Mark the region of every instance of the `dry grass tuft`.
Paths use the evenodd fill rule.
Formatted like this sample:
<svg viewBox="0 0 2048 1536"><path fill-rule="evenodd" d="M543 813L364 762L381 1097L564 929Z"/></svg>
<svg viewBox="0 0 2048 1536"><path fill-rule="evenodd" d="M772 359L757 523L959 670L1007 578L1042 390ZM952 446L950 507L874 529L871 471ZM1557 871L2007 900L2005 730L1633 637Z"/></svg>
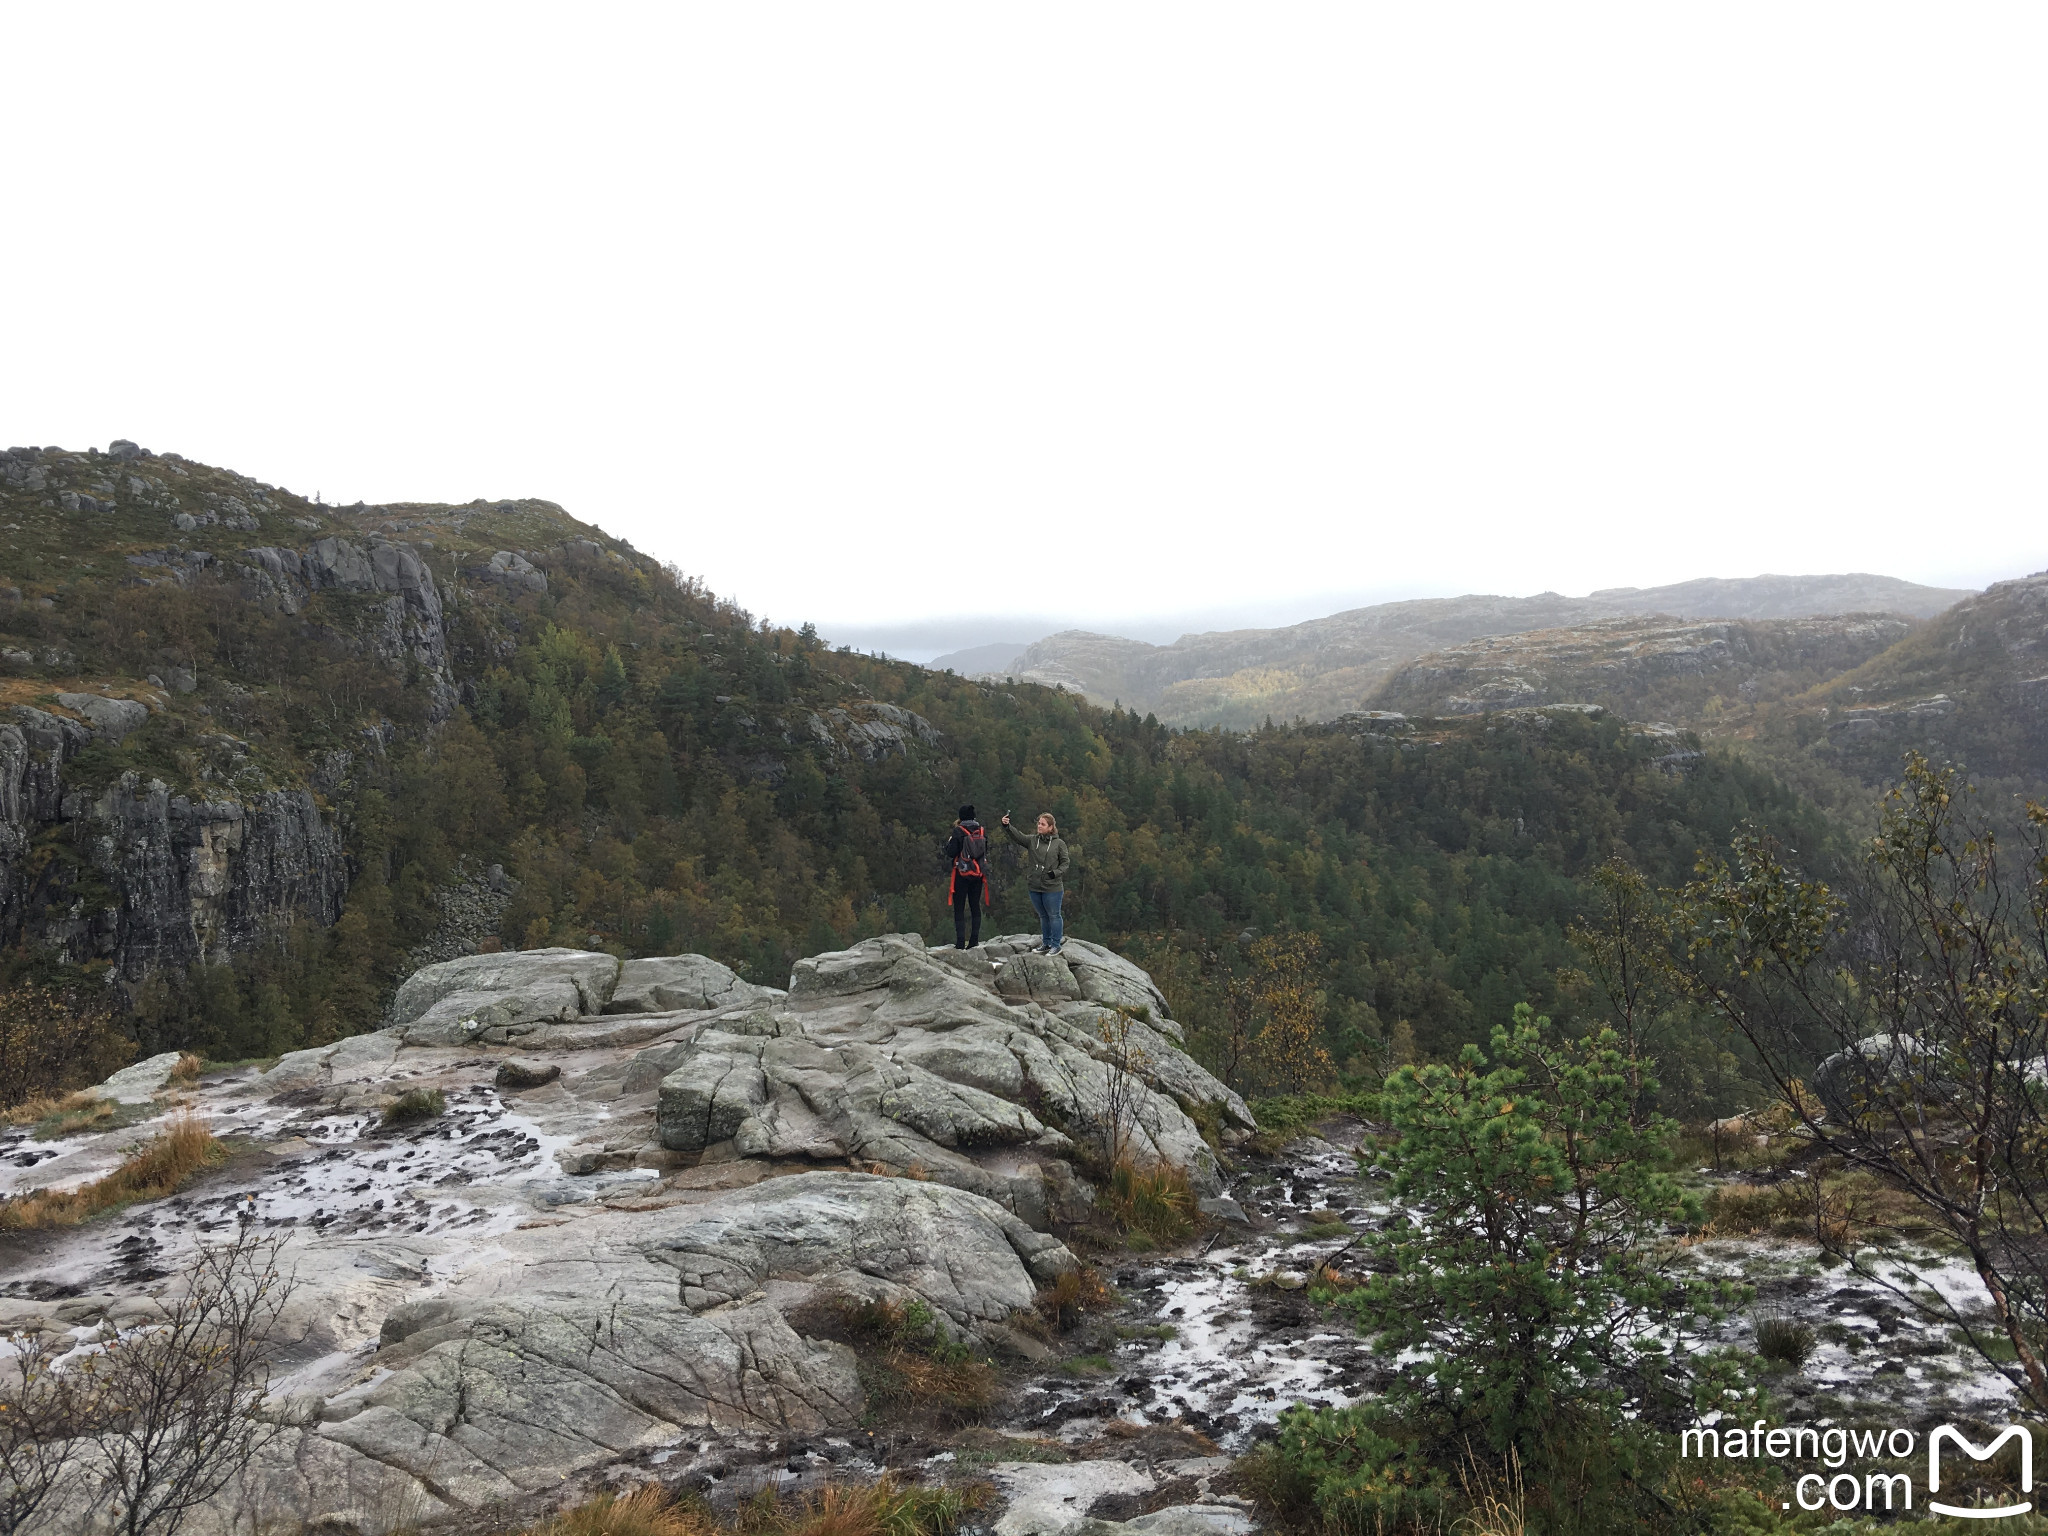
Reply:
<svg viewBox="0 0 2048 1536"><path fill-rule="evenodd" d="M771 1536L950 1536L964 1513L984 1506L991 1491L984 1485L955 1488L903 1485L887 1474L871 1485L831 1485L814 1496L773 1508L767 1529Z"/></svg>
<svg viewBox="0 0 2048 1536"><path fill-rule="evenodd" d="M1909 1197L1860 1170L1839 1171L1816 1166L1807 1177L1785 1179L1776 1183L1729 1182L1714 1190L1707 1201L1702 1237L1768 1236L1805 1239L1837 1252L1868 1242L1938 1241L1939 1234Z"/></svg>
<svg viewBox="0 0 2048 1536"><path fill-rule="evenodd" d="M1364 1282L1338 1268L1334 1263L1326 1261L1311 1271L1308 1282L1309 1291L1339 1295L1357 1288Z"/></svg>
<svg viewBox="0 0 2048 1536"><path fill-rule="evenodd" d="M58 1098L40 1097L22 1102L0 1116L0 1124L35 1124L35 1139L52 1140L85 1131L110 1128L120 1114L120 1106L114 1101L79 1091Z"/></svg>
<svg viewBox="0 0 2048 1536"><path fill-rule="evenodd" d="M1812 1326L1794 1318L1772 1315L1758 1316L1753 1323L1756 1352L1761 1358L1799 1368L1811 1357L1818 1345L1818 1335Z"/></svg>
<svg viewBox="0 0 2048 1536"><path fill-rule="evenodd" d="M980 1422L994 1402L998 1384L997 1372L985 1361L955 1356L943 1358L898 1346L870 1364L868 1385L871 1395L884 1404L897 1402L931 1411L944 1422L956 1424Z"/></svg>
<svg viewBox="0 0 2048 1536"><path fill-rule="evenodd" d="M963 1514L985 1506L991 1493L985 1485L952 1488L903 1485L887 1474L872 1485L832 1485L807 1498L782 1502L769 1490L742 1508L730 1528L721 1526L703 1505L693 1500L677 1501L656 1484L623 1496L604 1494L530 1529L523 1536L951 1536Z"/></svg>
<svg viewBox="0 0 2048 1536"><path fill-rule="evenodd" d="M170 1082L188 1086L197 1082L206 1065L201 1057L191 1052L184 1052L179 1056L170 1073Z"/></svg>
<svg viewBox="0 0 2048 1536"><path fill-rule="evenodd" d="M699 1504L676 1504L660 1485L648 1485L623 1496L603 1494L532 1529L526 1536L716 1536L717 1526Z"/></svg>
<svg viewBox="0 0 2048 1536"><path fill-rule="evenodd" d="M1107 1307L1116 1298L1097 1270L1089 1267L1081 1267L1061 1274L1054 1283L1038 1291L1034 1304L1036 1311L1052 1328L1065 1333L1077 1326L1085 1313Z"/></svg>
<svg viewBox="0 0 2048 1536"><path fill-rule="evenodd" d="M28 1124L51 1117L80 1096L74 1093L63 1098L40 1095L23 1100L0 1111L0 1125Z"/></svg>
<svg viewBox="0 0 2048 1536"><path fill-rule="evenodd" d="M201 1119L185 1117L172 1121L161 1134L135 1152L114 1171L96 1181L68 1191L39 1191L0 1203L0 1229L22 1230L74 1225L101 1213L138 1201L162 1198L174 1193L200 1172L226 1159L227 1151Z"/></svg>
<svg viewBox="0 0 2048 1536"><path fill-rule="evenodd" d="M1526 1529L1526 1493L1519 1456L1511 1450L1506 1465L1496 1469L1469 1452L1459 1471L1460 1483L1471 1508L1454 1529L1469 1536L1524 1536Z"/></svg>
<svg viewBox="0 0 2048 1536"><path fill-rule="evenodd" d="M1110 1175L1104 1197L1109 1212L1126 1232L1140 1232L1157 1244L1172 1244L1184 1241L1195 1233L1199 1225L1196 1201L1185 1170L1164 1164L1142 1168L1127 1160L1118 1162Z"/></svg>

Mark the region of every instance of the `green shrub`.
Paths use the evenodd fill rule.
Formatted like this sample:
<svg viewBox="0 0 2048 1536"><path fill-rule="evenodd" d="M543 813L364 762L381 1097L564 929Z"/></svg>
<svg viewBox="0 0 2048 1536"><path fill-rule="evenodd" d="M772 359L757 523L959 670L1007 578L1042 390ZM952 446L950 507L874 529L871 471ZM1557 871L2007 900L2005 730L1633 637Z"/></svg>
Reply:
<svg viewBox="0 0 2048 1536"><path fill-rule="evenodd" d="M1335 1095L1305 1094L1281 1095L1253 1100L1249 1106L1261 1130L1268 1133L1287 1133L1305 1130L1335 1115L1349 1114L1368 1121L1382 1118L1382 1095L1376 1091L1363 1091L1355 1093Z"/></svg>
<svg viewBox="0 0 2048 1536"><path fill-rule="evenodd" d="M1383 1157L1394 1172L1394 1194L1427 1214L1364 1239L1375 1274L1336 1303L1354 1314L1383 1355L1416 1349L1434 1357L1433 1372L1404 1372L1388 1390L1394 1411L1419 1415L1443 1439L1527 1457L1562 1415L1583 1413L1593 1421L1618 1426L1621 1394L1616 1371L1661 1380L1665 1358L1642 1323L1653 1315L1680 1323L1713 1310L1718 1298L1711 1286L1683 1290L1664 1272L1661 1239L1668 1222L1697 1217L1697 1203L1662 1168L1675 1126L1636 1108L1657 1086L1610 1028L1566 1042L1525 1003L1492 1039L1493 1061L1469 1045L1455 1064L1403 1068L1387 1081L1384 1106L1402 1140Z"/></svg>
<svg viewBox="0 0 2048 1536"><path fill-rule="evenodd" d="M1797 1368L1803 1366L1817 1347L1818 1337L1814 1328L1809 1324L1784 1316L1764 1316L1756 1319L1753 1325L1757 1353L1761 1358Z"/></svg>
<svg viewBox="0 0 2048 1536"><path fill-rule="evenodd" d="M1282 1414L1279 1438L1258 1481L1269 1500L1300 1523L1310 1509L1334 1530L1374 1534L1413 1525L1433 1528L1453 1511L1452 1485L1446 1473L1427 1458L1412 1441L1397 1437L1395 1423L1379 1404L1318 1410L1301 1404Z"/></svg>

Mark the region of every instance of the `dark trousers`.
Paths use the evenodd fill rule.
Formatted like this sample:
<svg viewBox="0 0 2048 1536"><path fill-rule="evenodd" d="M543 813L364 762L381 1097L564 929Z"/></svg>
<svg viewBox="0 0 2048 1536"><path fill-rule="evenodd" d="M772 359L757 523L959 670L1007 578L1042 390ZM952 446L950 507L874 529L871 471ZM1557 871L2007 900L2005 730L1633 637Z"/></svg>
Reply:
<svg viewBox="0 0 2048 1536"><path fill-rule="evenodd" d="M971 944L978 944L983 910L982 898L984 881L981 877L956 876L952 890L952 902L956 936L956 948L966 948ZM969 938L969 913L971 913L972 937Z"/></svg>

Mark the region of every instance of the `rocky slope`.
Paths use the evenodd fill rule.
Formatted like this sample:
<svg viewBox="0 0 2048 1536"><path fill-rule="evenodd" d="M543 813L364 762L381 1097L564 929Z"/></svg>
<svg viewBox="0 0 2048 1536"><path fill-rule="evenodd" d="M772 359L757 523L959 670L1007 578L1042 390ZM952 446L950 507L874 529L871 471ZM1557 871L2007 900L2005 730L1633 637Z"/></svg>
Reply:
<svg viewBox="0 0 2048 1536"><path fill-rule="evenodd" d="M1358 708L1389 674L1411 658L1483 637L1580 626L1622 616L1767 620L1871 612L1924 619L1971 594L1868 575L1696 580L1667 587L1608 589L1575 599L1550 592L1529 598L1471 596L1380 604L1278 629L1188 635L1165 647L1077 630L1042 639L1002 666L983 664L985 672L1066 687L1104 703L1114 700L1173 724L1251 726L1266 717L1324 719Z"/></svg>
<svg viewBox="0 0 2048 1536"><path fill-rule="evenodd" d="M231 1507L211 1511L210 1532L262 1511L364 1532L516 1499L621 1461L728 1434L814 1434L851 1428L866 1409L853 1354L805 1328L822 1307L921 1302L946 1336L988 1353L1032 1350L1009 1321L1076 1261L1049 1229L1092 1199L1078 1161L1116 1102L1103 1020L1136 1017L1135 1153L1187 1168L1212 1211L1241 1220L1195 1117L1235 1140L1253 1127L1243 1103L1188 1058L1151 978L1109 951L1071 941L1064 956L1033 956L1021 937L958 953L895 934L802 962L786 991L750 985L701 955L630 961L568 950L468 957L417 972L395 998L389 1028L176 1089L169 1056L126 1069L103 1089L141 1117L131 1132L36 1143L10 1132L0 1193L75 1186L109 1171L132 1136L174 1114L200 1115L235 1148L230 1165L195 1189L75 1230L5 1235L0 1320L74 1346L105 1322L134 1326L191 1249L245 1223L287 1234L299 1282L270 1410L284 1426ZM404 1091L441 1092L446 1113L393 1127L381 1113Z"/></svg>
<svg viewBox="0 0 2048 1536"><path fill-rule="evenodd" d="M1066 958L1032 956L1015 937L963 955L896 934L803 962L785 990L751 985L699 955L630 961L575 951L467 957L413 975L386 1030L178 1085L170 1057L127 1068L100 1091L124 1104L125 1130L38 1142L21 1129L0 1133L0 1194L74 1186L113 1167L125 1145L176 1115L203 1116L234 1151L228 1164L183 1193L57 1232L0 1233L0 1326L41 1334L75 1363L111 1330L147 1327L187 1255L244 1227L288 1239L283 1261L299 1276L265 1412L279 1431L244 1478L186 1529L345 1533L504 1530L594 1489L657 1481L733 1509L764 1487L790 1493L879 1475L993 1480L1005 1503L981 1519L998 1536L1248 1536L1256 1511L1231 1466L1294 1402L1349 1405L1421 1363L1385 1358L1310 1291L1317 1270L1355 1266L1361 1237L1427 1215L1394 1202L1374 1157L1377 1128L1340 1115L1275 1154L1244 1145L1243 1106L1181 1054L1150 977L1108 951L1070 941ZM1761 1312L1815 1329L1813 1360L1771 1381L1790 1418L1927 1424L2008 1414L2013 1386L1862 1276L1821 1265L1811 1242L1736 1227L1693 1235L1672 1256L1681 1271L1754 1282ZM1106 1113L1105 1005L1148 1011L1138 1113L1149 1146L1194 1166L1217 1225L1180 1251L1097 1254L1115 1287L1075 1332L1046 1345L1034 1302L1080 1262L1052 1228L1092 1195L1074 1155ZM984 1422L942 1429L871 1402L869 1366L834 1324L869 1302L923 1307L943 1337L1005 1366ZM1957 1262L1896 1242L1866 1257L1905 1287L1936 1287L1970 1312L1983 1306L1977 1279ZM381 1112L407 1090L444 1093L444 1113L392 1126ZM1751 1320L1736 1314L1694 1344L1749 1348ZM87 1467L52 1531L83 1536Z"/></svg>
<svg viewBox="0 0 2048 1536"><path fill-rule="evenodd" d="M1904 638L1914 628L1910 620L1874 613L1803 619L1688 623L1667 619L1610 619L1580 626L1479 639L1418 658L1395 672L1371 699L1376 709L1435 716L1571 703L1600 704L1638 720L1663 721L1694 729L1711 728L1761 702L1782 700L1861 665Z"/></svg>
<svg viewBox="0 0 2048 1536"><path fill-rule="evenodd" d="M1977 776L2012 782L2036 792L2048 787L2048 572L2000 583L1961 603L1857 669L1817 687L1803 699L1798 723L1818 756L1870 785L1895 777L1902 754L1911 749L1960 760Z"/></svg>

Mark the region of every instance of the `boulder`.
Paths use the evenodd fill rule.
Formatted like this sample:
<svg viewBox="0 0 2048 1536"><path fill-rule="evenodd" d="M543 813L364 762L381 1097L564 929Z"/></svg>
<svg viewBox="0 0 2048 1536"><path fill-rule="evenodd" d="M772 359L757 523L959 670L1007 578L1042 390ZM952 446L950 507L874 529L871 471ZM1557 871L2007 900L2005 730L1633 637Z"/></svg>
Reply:
<svg viewBox="0 0 2048 1536"><path fill-rule="evenodd" d="M382 1076L400 1048L401 1038L397 1032L388 1030L350 1037L330 1045L289 1052L245 1086L247 1092L267 1094L308 1089L319 1089L341 1083L365 1081Z"/></svg>
<svg viewBox="0 0 2048 1536"><path fill-rule="evenodd" d="M620 972L617 959L602 953L552 948L517 952L467 956L421 969L400 986L390 1007L390 1024L403 1027L405 1043L416 1045L459 1045L475 1040L498 1041L512 1038L548 1022L601 1013Z"/></svg>
<svg viewBox="0 0 2048 1536"><path fill-rule="evenodd" d="M89 723L95 736L118 742L148 721L150 712L146 705L136 700L111 698L99 695L66 692L57 694L57 703L81 716Z"/></svg>
<svg viewBox="0 0 2048 1536"><path fill-rule="evenodd" d="M1915 1074L1937 1067L1937 1053L1913 1036L1882 1034L1867 1037L1825 1058L1814 1068L1809 1082L1832 1120L1849 1120L1866 1111L1878 1096L1907 1082ZM1918 1089L1919 1097L1929 1104L1952 1097L1952 1090L1941 1083L1923 1080Z"/></svg>
<svg viewBox="0 0 2048 1536"><path fill-rule="evenodd" d="M1032 1303L1037 1290L1076 1266L1066 1247L987 1199L939 1184L838 1171L818 1171L778 1179L695 1208L645 1250L648 1257L677 1271L684 1305L700 1312L744 1301L772 1282L802 1282L814 1292L863 1299L916 1296L944 1319L955 1336L978 1338L984 1325L998 1324Z"/></svg>
<svg viewBox="0 0 2048 1536"><path fill-rule="evenodd" d="M547 577L520 554L501 550L494 553L486 566L477 568L476 573L487 579L511 588L543 593L548 590Z"/></svg>
<svg viewBox="0 0 2048 1536"><path fill-rule="evenodd" d="M352 542L330 536L313 542L303 554L304 579L315 588L334 588L347 591L374 590L375 580L374 570L366 553Z"/></svg>
<svg viewBox="0 0 2048 1536"><path fill-rule="evenodd" d="M494 1075L495 1085L502 1089L519 1090L543 1086L558 1079L562 1071L560 1063L544 1062L531 1058L515 1056L507 1059L499 1064Z"/></svg>
<svg viewBox="0 0 2048 1536"><path fill-rule="evenodd" d="M654 1013L681 1010L709 1010L784 996L780 990L748 983L723 964L702 955L690 954L626 960L604 1011L610 1013Z"/></svg>
<svg viewBox="0 0 2048 1536"><path fill-rule="evenodd" d="M87 1096L122 1103L147 1103L165 1089L182 1054L176 1050L156 1055L116 1072L99 1085L84 1091Z"/></svg>

